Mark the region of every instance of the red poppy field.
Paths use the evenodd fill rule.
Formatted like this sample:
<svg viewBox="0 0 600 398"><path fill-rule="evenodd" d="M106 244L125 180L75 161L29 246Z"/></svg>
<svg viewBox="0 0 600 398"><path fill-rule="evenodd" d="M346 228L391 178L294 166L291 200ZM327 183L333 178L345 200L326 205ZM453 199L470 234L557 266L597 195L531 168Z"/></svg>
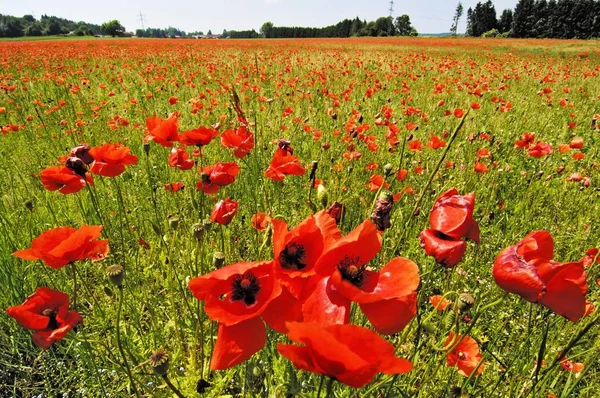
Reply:
<svg viewBox="0 0 600 398"><path fill-rule="evenodd" d="M600 216L600 53L594 41L423 39L224 40L131 40L3 42L0 48L0 149L1 153L0 250L0 397L230 396L299 397L595 397L600 387L599 278Z"/></svg>

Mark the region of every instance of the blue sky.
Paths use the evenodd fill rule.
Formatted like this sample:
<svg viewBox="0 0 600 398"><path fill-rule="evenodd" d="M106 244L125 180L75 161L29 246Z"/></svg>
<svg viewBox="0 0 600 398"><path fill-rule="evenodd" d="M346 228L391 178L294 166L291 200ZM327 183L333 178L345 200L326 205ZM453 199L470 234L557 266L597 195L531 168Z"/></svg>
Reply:
<svg viewBox="0 0 600 398"><path fill-rule="evenodd" d="M357 16L363 19L371 20L388 15L389 0L194 0L98 0L94 1L78 0L0 0L0 13L18 16L32 13L38 18L43 14L54 15L77 21L84 21L98 24L111 19L118 19L130 32L142 27L137 15L140 11L144 14L147 26L164 28L170 25L189 32L199 30L206 32L211 29L213 33L220 33L225 29L233 30L259 29L263 22L271 21L277 26L307 26L320 27L333 24L345 18L353 18ZM394 17L403 14L408 14L413 24L419 32L436 33L448 31L458 0L422 0L418 1L394 0ZM518 0L494 0L498 15L504 8L513 8ZM459 32L464 32L466 27L466 10L477 3L471 0L462 2L465 9L465 13L459 26Z"/></svg>

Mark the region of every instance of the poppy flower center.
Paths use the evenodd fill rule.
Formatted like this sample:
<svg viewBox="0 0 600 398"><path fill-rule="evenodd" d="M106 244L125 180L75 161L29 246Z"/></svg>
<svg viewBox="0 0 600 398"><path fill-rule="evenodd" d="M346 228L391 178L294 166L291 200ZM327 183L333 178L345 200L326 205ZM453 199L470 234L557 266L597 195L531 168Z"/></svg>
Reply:
<svg viewBox="0 0 600 398"><path fill-rule="evenodd" d="M47 324L47 329L54 330L58 328L59 326L56 317L58 310L49 308L42 311L42 315L47 316L49 319L48 326Z"/></svg>
<svg viewBox="0 0 600 398"><path fill-rule="evenodd" d="M280 263L282 268L289 270L303 270L306 266L306 252L303 245L292 243L286 246L284 250L280 253L279 258Z"/></svg>
<svg viewBox="0 0 600 398"><path fill-rule="evenodd" d="M359 258L353 259L349 257L345 257L338 265L338 269L343 279L349 282L358 287L361 287L367 274L368 270L366 269L366 265L361 266L357 265L359 262Z"/></svg>
<svg viewBox="0 0 600 398"><path fill-rule="evenodd" d="M466 358L465 352L464 354L461 350L458 354L458 358L461 360L465 360Z"/></svg>
<svg viewBox="0 0 600 398"><path fill-rule="evenodd" d="M201 172L201 178L202 182L207 183L205 184L209 184L211 183L210 176L209 174L203 172L202 174Z"/></svg>
<svg viewBox="0 0 600 398"><path fill-rule="evenodd" d="M260 290L260 283L258 278L250 271L246 271L243 275L238 275L233 279L232 286L232 292L231 301L243 301L248 306L255 304L257 295Z"/></svg>

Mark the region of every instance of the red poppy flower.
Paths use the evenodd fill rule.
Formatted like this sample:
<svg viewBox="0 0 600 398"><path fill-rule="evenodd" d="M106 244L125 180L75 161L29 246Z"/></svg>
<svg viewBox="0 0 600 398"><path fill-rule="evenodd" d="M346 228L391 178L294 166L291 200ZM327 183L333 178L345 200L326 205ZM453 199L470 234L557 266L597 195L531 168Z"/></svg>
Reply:
<svg viewBox="0 0 600 398"><path fill-rule="evenodd" d="M442 311L449 306L449 305L453 303L449 300L440 295L434 295L429 297L429 301L432 305L437 311Z"/></svg>
<svg viewBox="0 0 600 398"><path fill-rule="evenodd" d="M245 126L241 126L234 130L228 130L224 131L221 137L221 143L225 148L234 148L234 155L238 158L242 158L246 156L253 149L254 145L254 137L252 133L247 130Z"/></svg>
<svg viewBox="0 0 600 398"><path fill-rule="evenodd" d="M465 253L467 245L465 241L452 239L437 231L430 229L421 232L420 237L422 247L424 248L427 255L435 257L436 262L447 268L451 268L460 263Z"/></svg>
<svg viewBox="0 0 600 398"><path fill-rule="evenodd" d="M278 219L272 221L273 228L274 272L278 280L287 288L294 297L299 298L306 284L306 279L316 274L315 265L325 249L334 241L340 238L341 234L334 219L325 210L310 216L289 232L286 221Z"/></svg>
<svg viewBox="0 0 600 398"><path fill-rule="evenodd" d="M384 177L379 174L377 174L370 177L370 182L366 186L367 189L373 192L374 192L378 191L381 186L383 185L385 189L389 188L390 184L386 182Z"/></svg>
<svg viewBox="0 0 600 398"><path fill-rule="evenodd" d="M599 254L600 250L597 248L590 248L586 253L582 259L582 260L584 267L588 267L594 264L594 260L596 264L600 264L600 256Z"/></svg>
<svg viewBox="0 0 600 398"><path fill-rule="evenodd" d="M230 265L191 280L188 285L190 289L196 298L205 302L205 311L210 319L219 322L219 327L217 339L211 362L211 370L222 370L238 364L246 360L263 347L266 340L266 331L261 317L273 300L281 294L281 288L273 276L271 262L254 262L252 263L239 263Z"/></svg>
<svg viewBox="0 0 600 398"><path fill-rule="evenodd" d="M447 366L458 366L458 373L463 376L468 377L477 369L475 374L478 375L482 373L484 369L484 364L479 365L483 358L479 350L477 342L469 336L465 336L462 340L452 351L447 354ZM444 345L449 348L454 345L457 341L463 337L462 335L455 335L454 331L450 333Z"/></svg>
<svg viewBox="0 0 600 398"><path fill-rule="evenodd" d="M189 159L189 155L185 149L186 148L172 148L170 154L168 158L168 162L169 166L178 168L181 170L188 170L194 167L195 163L193 159Z"/></svg>
<svg viewBox="0 0 600 398"><path fill-rule="evenodd" d="M581 137L574 137L571 142L570 141L569 147L575 149L582 149L584 145L584 139Z"/></svg>
<svg viewBox="0 0 600 398"><path fill-rule="evenodd" d="M197 188L208 194L214 194L218 192L221 187L232 184L240 170L240 166L233 162L220 162L209 166L203 167L200 173L202 179L196 185Z"/></svg>
<svg viewBox="0 0 600 398"><path fill-rule="evenodd" d="M431 228L444 234L453 239L460 239L465 237L479 243L480 239L480 231L477 223L473 218L475 195L473 192L466 195L459 195L456 188L451 188L440 196L434 204L430 216L430 222Z"/></svg>
<svg viewBox="0 0 600 398"><path fill-rule="evenodd" d="M534 143L535 139L535 135L530 133L523 133L522 139L520 140L515 141L515 147L517 147L523 149L527 149Z"/></svg>
<svg viewBox="0 0 600 398"><path fill-rule="evenodd" d="M51 191L58 191L63 194L70 194L78 192L86 186L86 183L93 184L93 177L88 174L84 177L75 173L73 170L65 166L52 166L45 169L40 172L40 179L46 190Z"/></svg>
<svg viewBox="0 0 600 398"><path fill-rule="evenodd" d="M227 225L230 223L237 212L238 211L239 203L236 201L226 198L225 200L221 200L215 205L211 214L211 218L212 222L218 223L222 225Z"/></svg>
<svg viewBox="0 0 600 398"><path fill-rule="evenodd" d="M412 370L412 365L407 359L396 358L394 346L372 331L355 325L334 325L323 329L320 325L309 323L288 323L288 337L293 341L304 345L302 346L283 344L277 344L277 349L280 354L290 359L297 368L319 374L329 376L343 383L356 388L362 387L370 382L377 373L394 374L403 374Z"/></svg>
<svg viewBox="0 0 600 398"><path fill-rule="evenodd" d="M173 192L177 192L182 189L184 189L185 185L183 183L179 182L175 182L173 183L169 183L164 185L164 188L168 191Z"/></svg>
<svg viewBox="0 0 600 398"><path fill-rule="evenodd" d="M179 141L178 128L178 121L173 115L167 119L163 119L158 117L151 117L146 120L146 125L148 129L149 133L144 140L147 141L154 141L165 147L172 147L174 142Z"/></svg>
<svg viewBox="0 0 600 398"><path fill-rule="evenodd" d="M138 159L136 155L132 155L129 148L118 143L114 144L107 143L99 147L94 147L90 150L89 154L94 158L94 162L90 168L90 172L99 175L107 177L115 177L123 173L126 165L133 165L137 164Z"/></svg>
<svg viewBox="0 0 600 398"><path fill-rule="evenodd" d="M47 265L55 269L60 268L72 262L89 258L93 261L102 260L109 251L108 240L96 240L101 236L102 226L91 226L83 225L79 230L71 227L59 227L44 232L39 236L33 240L29 249L21 250L14 252L13 255L24 260L41 260Z"/></svg>
<svg viewBox="0 0 600 398"><path fill-rule="evenodd" d="M20 305L7 308L8 315L15 319L22 327L34 331L33 338L33 342L39 347L46 349L50 347L53 343L64 338L69 331L83 321L79 313L75 311L69 311L69 298L67 294L44 287L40 287Z"/></svg>
<svg viewBox="0 0 600 398"><path fill-rule="evenodd" d="M584 370L585 366L583 363L575 363L571 361L567 360L566 356L560 362L561 367L566 370L576 374L577 375L578 375Z"/></svg>
<svg viewBox="0 0 600 398"><path fill-rule="evenodd" d="M179 140L182 144L186 145L190 145L203 146L208 145L212 140L214 138L218 136L219 132L213 129L207 128L202 126L198 128L188 131L182 132L179 136Z"/></svg>
<svg viewBox="0 0 600 398"><path fill-rule="evenodd" d="M498 286L507 291L518 295L528 301L544 305L552 311L574 322L578 321L585 313L587 287L583 261L568 263L559 263L552 260L554 245L551 235L546 231L534 231L518 243L503 250L495 260L493 268L493 275Z"/></svg>
<svg viewBox="0 0 600 398"><path fill-rule="evenodd" d="M283 181L287 175L292 175L301 176L305 174L305 169L301 164L297 156L292 155L287 151L278 149L275 154L268 168L264 173L266 177L274 181Z"/></svg>
<svg viewBox="0 0 600 398"><path fill-rule="evenodd" d="M552 153L553 152L553 148L550 144L542 142L543 141L537 141L535 145L529 148L528 151L529 156L536 157L541 157L546 156Z"/></svg>
<svg viewBox="0 0 600 398"><path fill-rule="evenodd" d="M266 214L267 213L262 212L258 212L252 216L251 223L252 221L252 227L259 231L264 231L266 228L271 222L271 217Z"/></svg>

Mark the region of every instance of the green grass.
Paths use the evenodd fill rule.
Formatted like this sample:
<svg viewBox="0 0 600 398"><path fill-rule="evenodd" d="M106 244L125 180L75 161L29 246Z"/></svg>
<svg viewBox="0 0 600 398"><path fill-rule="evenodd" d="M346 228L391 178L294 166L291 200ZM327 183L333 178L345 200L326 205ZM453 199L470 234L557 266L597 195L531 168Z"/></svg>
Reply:
<svg viewBox="0 0 600 398"><path fill-rule="evenodd" d="M400 254L418 264L421 276L419 317L432 317L426 330L415 319L400 334L388 337L400 356L412 360L415 370L393 380L384 374L360 391L334 383L335 397L380 396L390 387L392 396L443 397L456 385L470 396L527 396L545 324L550 321L545 360L535 395L595 397L599 388L598 329L593 327L570 352L569 359L586 365L580 377L559 367L547 368L562 348L598 314L574 324L512 294L480 314L481 308L504 296L492 278L491 267L498 253L538 228L552 232L557 262L576 261L600 241L600 195L597 163L600 131L589 129L593 115L599 112L600 85L597 58L578 56L578 52L595 52L591 42L550 46L506 40L474 41L472 48L444 46L444 39L403 40L229 41L68 40L35 44L13 43L0 47L0 108L0 126L20 126L0 137L0 308L19 304L40 285L72 294L72 280L67 268L58 270L10 256L12 252L29 247L33 238L52 227L105 224L103 237L110 240L111 256L100 263L78 262L78 307L85 324L43 353L31 341L31 334L0 312L0 396L126 396L132 392L116 339L117 292L104 275L107 265L119 263L127 267L121 333L136 384L144 396L172 396L161 379L153 374L146 360L160 347L170 353L170 378L185 396L194 396L200 378L211 380L205 396L270 396L315 396L321 377L295 369L274 347L288 338L270 330L266 347L247 362L231 369L208 374L209 349L217 328L203 313L197 319L197 303L185 281L212 269L213 252L224 250L227 264L273 258L268 232L259 233L250 226L250 217L259 210L284 219L293 227L310 214L308 177L288 176L283 183L274 183L263 176L276 147L271 142L287 137L307 170L313 160L320 163L316 174L328 190L328 205L339 200L348 210L340 229L346 234L368 217L375 194L364 188L372 174L380 173L387 162L398 168L401 150L389 153L384 128L374 124L384 105L392 108L402 143L408 121L420 127L412 135L424 143L422 152L406 151L402 167L410 171L405 181L389 180L393 194L415 189L393 205L392 228L384 233L382 250L370 265L378 269L390 260L401 236ZM169 150L151 142L148 156L143 150L146 117L180 112L180 131L222 123L222 130L238 125L231 103L230 86L236 89L257 141L253 152L242 162L216 140L203 149L202 165L235 160L242 168L235 183L222 189L215 198L230 197L240 201L240 211L228 227L211 229L199 243L193 235L192 225L208 218L215 201L194 189L200 177L196 170L183 171L167 166ZM439 194L454 186L462 193L476 192L475 218L481 227L481 245L469 244L463 261L450 272L440 266L420 248L419 233L428 227L429 210ZM140 161L116 179L96 177L94 188L69 195L45 191L37 175L80 142L95 146L111 141L128 145ZM454 321L450 312L436 313L427 300L430 295L470 292L477 298L470 317L481 316L469 334L480 341L486 367L482 375L465 378L446 365L445 353L431 349L444 343ZM430 135L453 131L459 120L443 111L468 107L473 102L481 103L481 109L470 112L446 159L455 164L434 174L430 189L425 191L419 214L405 224L443 151L426 147ZM361 113L379 147L375 153L357 138L342 142L353 109ZM533 158L513 144L526 131L555 147L547 158ZM558 144L568 144L574 135L584 138L583 161L558 151ZM597 265L588 270L588 300L598 306ZM491 169L482 175L473 170L478 148L489 148L494 158L481 160ZM565 180L574 171L591 178L591 187ZM187 188L177 193L166 192L162 185L181 180ZM362 152L362 158L349 162L342 155L352 149ZM356 308L351 323L371 327ZM419 107L428 117L407 116L407 107ZM513 108L503 113L495 96L511 103ZM198 319L204 326L205 338L200 342L195 328ZM180 219L177 229L171 229L167 219L174 214ZM115 117L125 118L130 123L110 128ZM322 132L320 140L305 131L305 125ZM546 87L552 87L551 100L538 93ZM487 131L491 140L468 138ZM281 117L287 106L294 108L291 117ZM379 164L376 171L365 170L370 161ZM177 105L168 105L171 95L178 97ZM368 88L377 88L369 99L365 94ZM99 199L97 209L92 202L91 192ZM270 103L257 100L260 95L274 100ZM137 243L140 238L150 244L148 249ZM204 105L193 113L192 102ZM459 321L462 334L470 326ZM573 108L559 105L564 97ZM469 93L481 87L482 97ZM337 119L327 114L332 107Z"/></svg>

